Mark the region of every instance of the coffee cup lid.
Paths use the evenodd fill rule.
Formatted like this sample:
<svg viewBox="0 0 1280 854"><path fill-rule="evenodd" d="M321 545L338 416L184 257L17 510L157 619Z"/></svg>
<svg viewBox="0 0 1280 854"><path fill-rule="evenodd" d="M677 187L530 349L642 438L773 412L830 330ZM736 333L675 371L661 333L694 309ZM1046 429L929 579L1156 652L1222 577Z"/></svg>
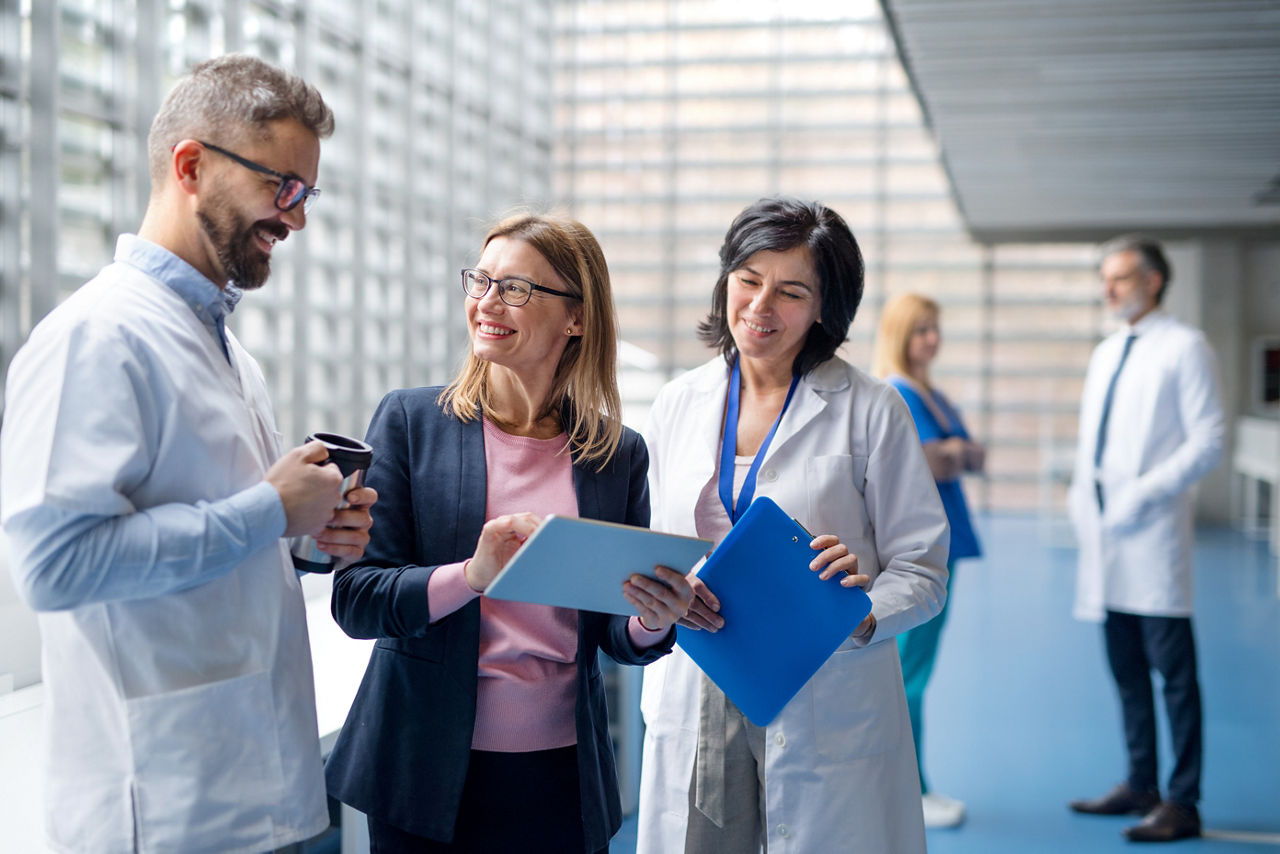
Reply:
<svg viewBox="0 0 1280 854"><path fill-rule="evenodd" d="M315 432L308 436L306 441L320 441L327 449L330 461L336 464L345 476L358 469L367 469L372 462L373 448L362 441L338 434L325 432Z"/></svg>

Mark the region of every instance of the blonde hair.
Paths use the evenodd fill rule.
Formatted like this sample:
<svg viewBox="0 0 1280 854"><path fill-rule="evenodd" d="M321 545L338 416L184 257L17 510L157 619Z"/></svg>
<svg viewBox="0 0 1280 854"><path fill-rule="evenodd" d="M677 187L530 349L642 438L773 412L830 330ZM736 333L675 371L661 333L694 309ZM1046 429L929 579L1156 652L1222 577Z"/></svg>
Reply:
<svg viewBox="0 0 1280 854"><path fill-rule="evenodd" d="M889 299L881 310L872 365L872 375L882 378L894 373L906 377L911 376L907 358L910 338L917 324L927 316L937 317L940 313L939 304L933 300L917 293L903 293Z"/></svg>
<svg viewBox="0 0 1280 854"><path fill-rule="evenodd" d="M500 237L523 241L541 254L573 294L581 298L582 335L570 338L557 365L553 385L539 417L557 416L569 438L570 452L577 463L597 462L601 471L616 452L622 436L621 403L616 376L618 329L608 269L601 247L590 230L576 220L555 214L517 213L504 218L488 231L483 246ZM488 380L490 363L470 353L458 376L439 396L440 405L466 423L482 415L494 419Z"/></svg>

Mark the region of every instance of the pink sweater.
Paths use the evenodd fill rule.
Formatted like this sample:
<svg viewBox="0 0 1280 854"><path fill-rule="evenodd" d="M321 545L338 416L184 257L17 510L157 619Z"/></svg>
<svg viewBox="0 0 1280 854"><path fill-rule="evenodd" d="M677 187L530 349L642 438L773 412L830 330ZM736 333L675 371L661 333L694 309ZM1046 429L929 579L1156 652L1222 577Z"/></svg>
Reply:
<svg viewBox="0 0 1280 854"><path fill-rule="evenodd" d="M481 598L477 710L472 746L476 750L523 752L570 746L577 741L574 713L576 697L577 610ZM484 430L487 482L486 521L507 513L526 512L577 516L578 510L571 463L565 434L546 440L508 435L485 419ZM467 584L463 562L441 566L428 579L430 618L433 623L481 595ZM640 649L656 644L667 632L649 632L634 616L627 625L632 642Z"/></svg>

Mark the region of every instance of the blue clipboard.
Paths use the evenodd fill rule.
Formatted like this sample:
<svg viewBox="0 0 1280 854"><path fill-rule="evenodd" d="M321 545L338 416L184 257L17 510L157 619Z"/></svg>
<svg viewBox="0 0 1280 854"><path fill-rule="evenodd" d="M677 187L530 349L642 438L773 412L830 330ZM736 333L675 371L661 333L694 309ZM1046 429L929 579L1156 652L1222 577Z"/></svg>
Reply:
<svg viewBox="0 0 1280 854"><path fill-rule="evenodd" d="M872 610L870 599L862 588L844 588L834 579L823 581L807 567L817 553L809 546L813 536L767 497L757 497L696 574L720 600L725 626L715 633L678 627L677 643L756 726L766 726Z"/></svg>

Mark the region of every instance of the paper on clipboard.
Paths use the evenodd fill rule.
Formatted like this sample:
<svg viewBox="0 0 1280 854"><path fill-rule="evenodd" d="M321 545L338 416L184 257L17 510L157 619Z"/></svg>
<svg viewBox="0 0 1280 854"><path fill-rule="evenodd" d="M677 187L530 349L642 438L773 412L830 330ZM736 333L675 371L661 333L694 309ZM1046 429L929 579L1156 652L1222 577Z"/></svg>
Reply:
<svg viewBox="0 0 1280 854"><path fill-rule="evenodd" d="M836 579L822 580L807 567L817 553L809 547L813 536L769 498L758 496L697 573L719 599L725 624L717 633L678 627L677 642L755 725L766 726L857 627L872 609L868 595L860 588L843 588Z"/></svg>
<svg viewBox="0 0 1280 854"><path fill-rule="evenodd" d="M552 514L547 516L486 589L485 595L491 598L529 602L622 615L635 615L637 610L622 596L622 583L635 573L654 578L654 567L661 564L686 574L712 547L710 540L667 534L640 527Z"/></svg>

